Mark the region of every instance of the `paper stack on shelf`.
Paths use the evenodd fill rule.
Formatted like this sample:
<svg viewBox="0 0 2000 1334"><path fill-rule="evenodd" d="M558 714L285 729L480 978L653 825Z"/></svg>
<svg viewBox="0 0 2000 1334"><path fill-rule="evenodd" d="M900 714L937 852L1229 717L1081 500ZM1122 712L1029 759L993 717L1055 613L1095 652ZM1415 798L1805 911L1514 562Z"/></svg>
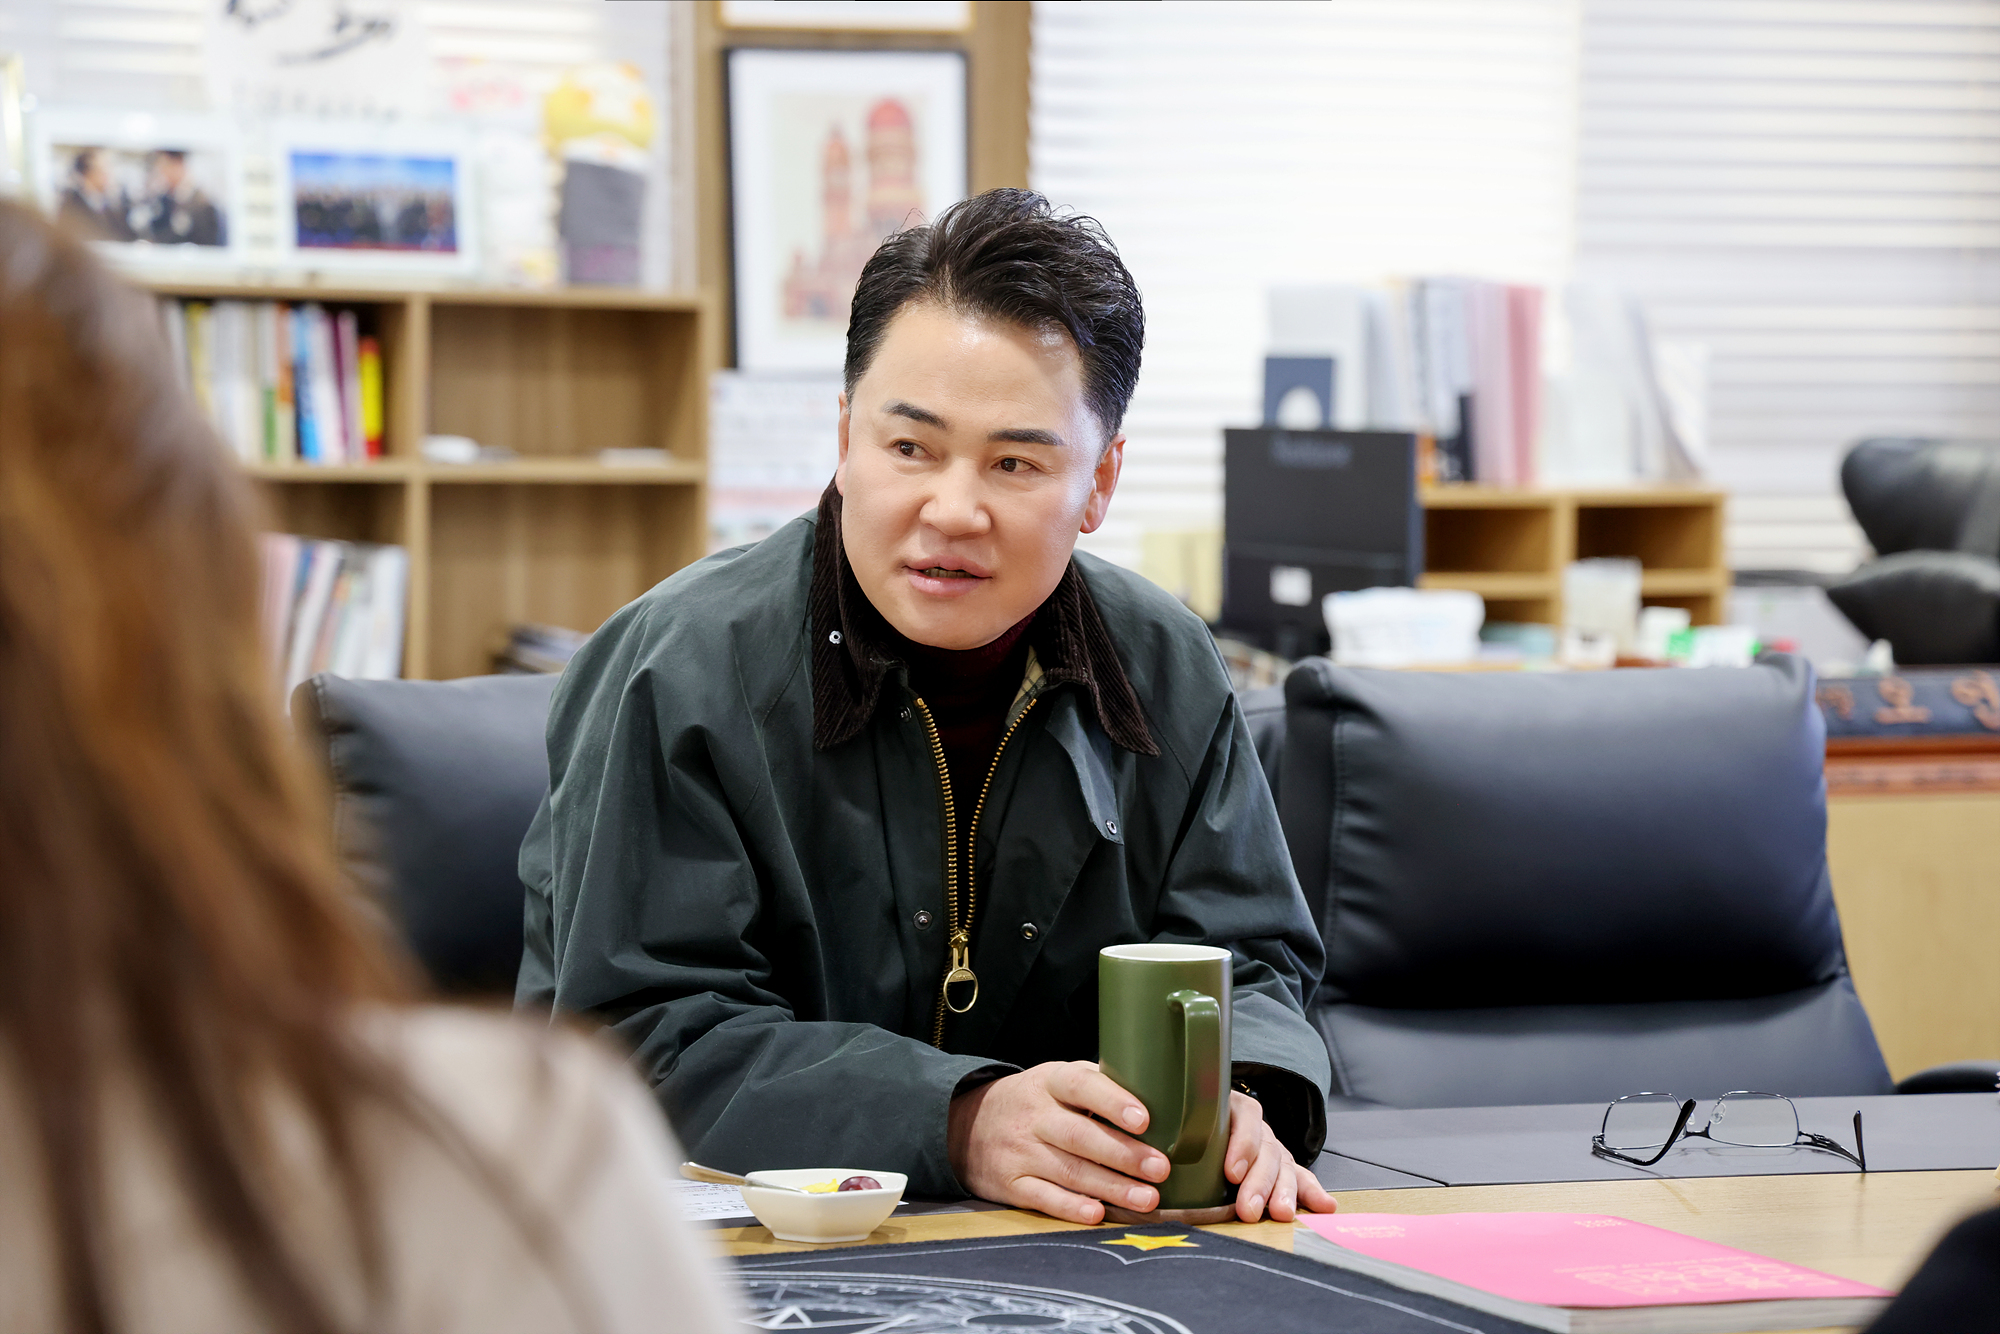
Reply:
<svg viewBox="0 0 2000 1334"><path fill-rule="evenodd" d="M1698 448L1706 432L1704 392L1693 395L1702 401L1691 403L1679 376L1671 382L1684 391L1671 398L1660 374L1653 337L1643 310L1633 299L1611 288L1580 283L1565 290L1560 313L1566 330L1567 355L1548 385L1551 391L1543 453L1550 468L1565 484L1616 484L1637 479L1687 481L1701 476ZM1674 412L1677 401L1684 412L1678 421Z"/></svg>
<svg viewBox="0 0 2000 1334"><path fill-rule="evenodd" d="M273 674L287 700L297 684L322 671L353 679L388 679L400 676L409 567L404 547L312 539L270 532L259 537L263 562L262 621Z"/></svg>
<svg viewBox="0 0 2000 1334"><path fill-rule="evenodd" d="M1438 479L1527 486L1536 480L1542 367L1541 289L1452 277L1429 277L1374 284L1327 284L1273 288L1269 295L1269 355L1331 357L1335 362L1334 424L1338 429L1414 431L1434 441L1432 474Z"/></svg>
<svg viewBox="0 0 2000 1334"><path fill-rule="evenodd" d="M711 552L758 541L802 513L812 511L837 466L840 376L819 373L763 374L723 370L712 374L710 392L709 544Z"/></svg>
<svg viewBox="0 0 2000 1334"><path fill-rule="evenodd" d="M361 333L359 315L349 308L331 312L318 304L160 299L161 316L182 377L232 450L245 462L356 463L382 455L384 414L382 361L378 339Z"/></svg>
<svg viewBox="0 0 2000 1334"><path fill-rule="evenodd" d="M1413 431L1431 441L1426 478L1519 487L1551 482L1579 484L1688 479L1698 475L1705 410L1705 368L1656 352L1642 312L1628 297L1600 289L1572 286L1546 307L1542 288L1441 275L1370 284L1340 283L1273 287L1269 293L1268 357L1333 359L1332 423L1337 429Z"/></svg>

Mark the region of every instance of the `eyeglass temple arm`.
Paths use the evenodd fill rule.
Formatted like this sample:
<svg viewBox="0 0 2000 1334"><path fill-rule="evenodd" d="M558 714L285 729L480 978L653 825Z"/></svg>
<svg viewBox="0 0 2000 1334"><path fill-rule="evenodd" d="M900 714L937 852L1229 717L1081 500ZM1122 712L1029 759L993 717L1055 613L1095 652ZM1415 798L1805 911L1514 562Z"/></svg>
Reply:
<svg viewBox="0 0 2000 1334"><path fill-rule="evenodd" d="M1613 1151L1608 1151L1614 1157L1638 1166L1649 1167L1659 1162L1681 1137L1696 1105L1695 1100L1689 1099L1682 1102L1676 1124L1661 1146L1658 1152L1650 1158L1642 1160Z"/></svg>
<svg viewBox="0 0 2000 1334"><path fill-rule="evenodd" d="M1857 1162L1863 1172L1867 1171L1862 1128L1862 1114L1858 1109L1853 1116L1853 1125L1855 1140Z"/></svg>

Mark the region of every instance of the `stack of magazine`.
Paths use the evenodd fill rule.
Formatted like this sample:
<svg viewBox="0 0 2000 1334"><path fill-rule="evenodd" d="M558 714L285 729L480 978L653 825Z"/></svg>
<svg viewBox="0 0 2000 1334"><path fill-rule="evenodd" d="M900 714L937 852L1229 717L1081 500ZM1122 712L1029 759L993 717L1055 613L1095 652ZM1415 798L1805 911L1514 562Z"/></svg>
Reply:
<svg viewBox="0 0 2000 1334"><path fill-rule="evenodd" d="M261 540L263 563L262 621L273 673L287 700L296 685L322 671L354 679L385 679L400 676L408 578L407 553L401 546L315 540L282 534L263 534Z"/></svg>
<svg viewBox="0 0 2000 1334"><path fill-rule="evenodd" d="M538 624L524 624L512 627L506 647L495 656L495 670L501 674L541 674L560 673L588 638L587 634L561 627Z"/></svg>
<svg viewBox="0 0 2000 1334"><path fill-rule="evenodd" d="M318 304L162 299L160 308L167 335L182 377L232 450L245 462L357 463L382 455L384 417L382 359L378 340L363 333L355 310L330 311Z"/></svg>

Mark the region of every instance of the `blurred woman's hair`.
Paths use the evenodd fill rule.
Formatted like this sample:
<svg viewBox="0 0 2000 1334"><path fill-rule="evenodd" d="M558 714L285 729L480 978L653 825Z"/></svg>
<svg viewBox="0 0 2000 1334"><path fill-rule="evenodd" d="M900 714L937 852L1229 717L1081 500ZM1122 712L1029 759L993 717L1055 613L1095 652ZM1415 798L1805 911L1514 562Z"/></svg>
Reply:
<svg viewBox="0 0 2000 1334"><path fill-rule="evenodd" d="M118 1324L104 1148L108 1091L129 1087L190 1202L272 1329L320 1334L338 1325L323 1288L289 1243L278 1151L270 1131L273 1099L296 1106L344 1206L366 1291L380 1295L385 1265L355 1119L371 1100L424 1119L403 1079L356 1036L355 1008L408 995L414 974L397 961L336 873L311 780L286 737L259 640L255 498L177 377L152 301L111 276L86 248L26 209L0 202L0 859L0 1088L19 1091L41 1167L56 1275L70 1328L94 1333Z"/></svg>

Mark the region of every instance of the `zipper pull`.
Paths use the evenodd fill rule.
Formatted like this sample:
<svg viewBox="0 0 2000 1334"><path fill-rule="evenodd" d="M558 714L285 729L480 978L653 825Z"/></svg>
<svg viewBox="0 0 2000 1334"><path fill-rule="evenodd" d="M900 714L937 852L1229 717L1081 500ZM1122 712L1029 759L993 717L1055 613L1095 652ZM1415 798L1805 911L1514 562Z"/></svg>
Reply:
<svg viewBox="0 0 2000 1334"><path fill-rule="evenodd" d="M950 934L951 963L943 983L944 1000L947 1007L955 1014L967 1013L976 1003L978 992L978 979L969 966L969 932L962 928L954 928ZM951 993L952 986L969 984L971 990L963 1005L955 1003Z"/></svg>

